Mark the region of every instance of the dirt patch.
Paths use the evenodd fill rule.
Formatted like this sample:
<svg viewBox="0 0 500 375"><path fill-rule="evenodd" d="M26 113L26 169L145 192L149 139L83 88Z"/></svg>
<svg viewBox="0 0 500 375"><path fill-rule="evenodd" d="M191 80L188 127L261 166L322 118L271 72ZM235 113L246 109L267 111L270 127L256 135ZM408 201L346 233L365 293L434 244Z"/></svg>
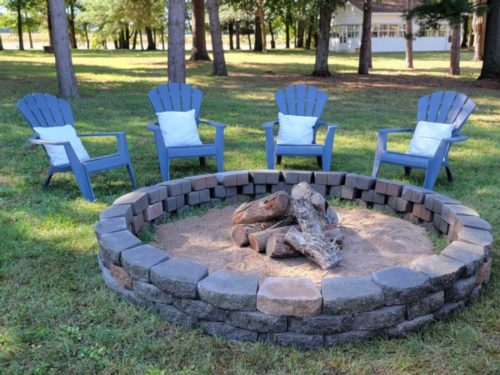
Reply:
<svg viewBox="0 0 500 375"><path fill-rule="evenodd" d="M323 278L362 275L370 277L372 272L399 265L409 266L412 261L433 254L433 246L425 234L425 229L398 218L382 214L374 211L358 209L348 210L338 207L334 207L340 219L344 242L342 253L344 258L339 266L327 271L323 271L305 257L286 259L272 259L264 254L260 254L248 247L235 247L230 237L232 216L236 207L226 207L222 209L211 209L202 217L190 216L182 220L159 226L156 232L154 245L170 254L171 258L180 257L208 266L210 273L220 269L257 276L261 284L268 276L283 277L301 277L310 278L319 287Z"/></svg>

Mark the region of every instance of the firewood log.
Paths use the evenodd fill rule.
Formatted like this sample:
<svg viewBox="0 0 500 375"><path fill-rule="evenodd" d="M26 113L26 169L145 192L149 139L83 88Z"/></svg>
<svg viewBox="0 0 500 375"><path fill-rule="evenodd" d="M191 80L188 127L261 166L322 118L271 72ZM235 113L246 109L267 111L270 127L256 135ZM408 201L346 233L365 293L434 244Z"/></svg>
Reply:
<svg viewBox="0 0 500 375"><path fill-rule="evenodd" d="M248 237L249 234L267 229L273 226L277 222L273 221L260 223L250 224L239 224L233 227L231 235L232 240L239 246L245 246L249 244Z"/></svg>
<svg viewBox="0 0 500 375"><path fill-rule="evenodd" d="M294 257L303 256L303 254L296 250L289 244L285 240L285 233L275 233L270 236L267 243L266 248L266 254L271 257L276 258L287 258Z"/></svg>
<svg viewBox="0 0 500 375"><path fill-rule="evenodd" d="M286 216L289 205L290 198L288 194L280 191L268 196L252 202L242 204L241 206L237 208L233 215L232 225L243 224L251 224L261 222L265 222L274 219Z"/></svg>
<svg viewBox="0 0 500 375"><path fill-rule="evenodd" d="M262 231L252 233L248 235L250 246L257 252L264 252L266 248L267 242L269 238L272 234L279 233L286 233L292 226L284 226L286 227L272 228Z"/></svg>

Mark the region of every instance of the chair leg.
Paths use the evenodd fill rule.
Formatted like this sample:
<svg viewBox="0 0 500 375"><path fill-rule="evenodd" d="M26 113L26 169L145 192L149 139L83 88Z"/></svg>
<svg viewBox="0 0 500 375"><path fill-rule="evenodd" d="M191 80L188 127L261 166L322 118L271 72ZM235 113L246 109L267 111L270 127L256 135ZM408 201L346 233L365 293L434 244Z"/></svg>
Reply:
<svg viewBox="0 0 500 375"><path fill-rule="evenodd" d="M200 165L201 167L205 167L206 165L206 158L204 157L199 157Z"/></svg>
<svg viewBox="0 0 500 375"><path fill-rule="evenodd" d="M92 188L89 174L85 171L84 170L80 170L78 171L74 171L74 174L82 194L87 201L92 202L95 200L95 196Z"/></svg>
<svg viewBox="0 0 500 375"><path fill-rule="evenodd" d="M51 179L54 173L49 172L47 176L44 184L43 189L47 189L49 185Z"/></svg>
<svg viewBox="0 0 500 375"><path fill-rule="evenodd" d="M131 163L127 164L127 168L133 187L135 191L137 188L137 187L134 175L133 169Z"/></svg>
<svg viewBox="0 0 500 375"><path fill-rule="evenodd" d="M169 181L170 179L170 174L169 170L170 166L170 159L167 157L160 160L159 159L160 170L163 181Z"/></svg>
<svg viewBox="0 0 500 375"><path fill-rule="evenodd" d="M216 153L216 157L217 167L218 172L223 172L224 168L224 153L223 149L218 149Z"/></svg>
<svg viewBox="0 0 500 375"><path fill-rule="evenodd" d="M320 168L323 168L323 157L321 156L317 156L317 163Z"/></svg>
<svg viewBox="0 0 500 375"><path fill-rule="evenodd" d="M434 165L431 163L428 168L426 172L424 183L423 187L426 189L433 190L433 188L437 179L441 166L439 165Z"/></svg>
<svg viewBox="0 0 500 375"><path fill-rule="evenodd" d="M276 158L276 164L279 165L280 165L282 160L282 156L280 155L279 154Z"/></svg>
<svg viewBox="0 0 500 375"><path fill-rule="evenodd" d="M448 165L449 166L445 166L445 169L447 174L448 180L449 182L453 182L453 176L451 171L451 167Z"/></svg>
<svg viewBox="0 0 500 375"><path fill-rule="evenodd" d="M373 167L372 172L372 177L375 178L378 176L379 170L381 163L380 156L378 157L376 156L375 158Z"/></svg>
<svg viewBox="0 0 500 375"><path fill-rule="evenodd" d="M404 167L405 172L404 173L405 177L409 177L411 173L412 169L411 167Z"/></svg>

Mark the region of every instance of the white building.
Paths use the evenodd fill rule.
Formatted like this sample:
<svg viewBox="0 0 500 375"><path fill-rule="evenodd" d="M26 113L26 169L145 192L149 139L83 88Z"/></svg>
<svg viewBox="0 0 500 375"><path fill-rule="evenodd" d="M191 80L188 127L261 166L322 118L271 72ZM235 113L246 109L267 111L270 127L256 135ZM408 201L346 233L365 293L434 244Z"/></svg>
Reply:
<svg viewBox="0 0 500 375"><path fill-rule="evenodd" d="M406 0L383 0L382 3L373 2L372 25L372 52L395 52L406 51L405 26L406 22L402 17L406 5ZM360 48L363 16L363 0L349 0L345 7L337 9L332 20L329 51L345 51L354 52L356 48ZM413 33L418 36L413 42L413 51L447 51L451 50L450 29L447 23L440 24L437 29L420 29L419 24L413 23Z"/></svg>

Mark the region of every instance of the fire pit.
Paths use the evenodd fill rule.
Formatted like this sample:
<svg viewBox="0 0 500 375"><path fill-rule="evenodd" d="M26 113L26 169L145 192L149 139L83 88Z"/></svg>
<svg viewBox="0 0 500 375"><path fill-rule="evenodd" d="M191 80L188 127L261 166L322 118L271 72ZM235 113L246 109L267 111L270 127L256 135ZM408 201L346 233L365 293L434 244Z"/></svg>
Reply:
<svg viewBox="0 0 500 375"><path fill-rule="evenodd" d="M491 263L491 226L475 212L453 199L413 186L341 172L263 171L240 171L192 177L144 188L121 197L109 208L101 213L96 233L101 248L99 262L106 284L126 300L147 308L155 308L165 320L191 327L201 325L211 334L234 340L264 341L307 348L327 347L353 341L362 341L381 335L399 337L418 330L423 325L435 320L441 320L477 297L488 280ZM427 229L442 233L451 242L440 254L421 257L409 264L376 270L368 278L362 274L347 276L343 274L319 278L316 284L308 278L270 276L260 281L255 275L219 269L215 271L202 262L166 253L149 244L143 245L135 235L148 223L159 223L174 213L181 214L194 207L205 207L224 199L238 203L283 191L295 196L291 189L301 182L306 182L321 196L330 195L357 202L359 206L396 214L405 219L423 224ZM338 266L325 270L311 263L310 267L326 273L342 269L347 256ZM337 235L329 238L329 244L339 243ZM310 262L303 257L284 260ZM344 235L344 247L350 239ZM381 215L371 211L362 211L368 214ZM247 251L264 258L247 247ZM334 219L324 225L334 225Z"/></svg>

